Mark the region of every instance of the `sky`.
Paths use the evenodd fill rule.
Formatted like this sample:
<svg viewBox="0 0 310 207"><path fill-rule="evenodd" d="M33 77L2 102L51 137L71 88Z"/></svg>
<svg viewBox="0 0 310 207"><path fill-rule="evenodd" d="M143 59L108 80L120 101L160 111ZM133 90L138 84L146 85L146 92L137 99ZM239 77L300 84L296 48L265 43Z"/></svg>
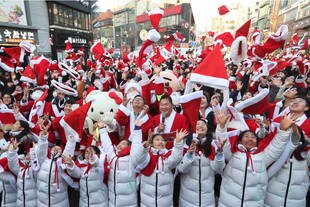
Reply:
<svg viewBox="0 0 310 207"><path fill-rule="evenodd" d="M191 4L196 24L196 29L199 33L200 32L206 31L206 26L211 24L212 17L213 17L219 14L218 13L217 8L222 5L227 5L229 8L229 5L237 3L248 3L251 1L255 1L253 0L191 0ZM118 6L124 5L125 4L129 2L131 0L98 0L98 4L101 9L101 11L105 11L108 9L112 9ZM158 2L161 0L153 0L153 2Z"/></svg>

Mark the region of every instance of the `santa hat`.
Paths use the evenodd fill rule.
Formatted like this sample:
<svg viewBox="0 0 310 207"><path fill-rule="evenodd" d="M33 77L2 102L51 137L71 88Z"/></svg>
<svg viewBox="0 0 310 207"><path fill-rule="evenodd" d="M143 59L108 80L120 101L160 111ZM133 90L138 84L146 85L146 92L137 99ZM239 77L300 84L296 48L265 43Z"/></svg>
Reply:
<svg viewBox="0 0 310 207"><path fill-rule="evenodd" d="M0 56L0 67L4 70L8 72L14 72L23 70L23 67L21 67L15 64L18 62L16 60L9 57L4 56Z"/></svg>
<svg viewBox="0 0 310 207"><path fill-rule="evenodd" d="M218 8L219 15L223 15L229 12L230 10L226 7L228 6L223 5Z"/></svg>
<svg viewBox="0 0 310 207"><path fill-rule="evenodd" d="M152 49L152 44L156 43L160 38L160 34L154 29L153 29L149 31L148 38L143 44L139 52L139 56L137 60L137 64L140 68L142 67L144 54L146 53L148 54Z"/></svg>
<svg viewBox="0 0 310 207"><path fill-rule="evenodd" d="M215 41L218 43L220 43L220 45L224 45L228 47L230 47L232 44L234 40L234 39L233 35L229 32L224 32L219 34L215 37Z"/></svg>
<svg viewBox="0 0 310 207"><path fill-rule="evenodd" d="M164 11L160 9L156 9L158 10L153 10L148 13L150 20L151 23L154 29L156 29L158 32L158 27L161 19L164 14Z"/></svg>
<svg viewBox="0 0 310 207"><path fill-rule="evenodd" d="M73 50L71 42L69 39L65 41L66 45L65 51L66 53L70 53L74 51L74 48Z"/></svg>
<svg viewBox="0 0 310 207"><path fill-rule="evenodd" d="M32 53L36 50L36 46L26 41L23 41L19 43L19 46L25 50L26 52L31 53Z"/></svg>
<svg viewBox="0 0 310 207"><path fill-rule="evenodd" d="M270 71L274 70L276 68L277 64L277 62L276 61L264 60L262 63L261 67L260 67L256 73L258 72L258 74L254 74L253 79L252 77L253 81L258 81L260 77L264 76L268 76L270 75Z"/></svg>
<svg viewBox="0 0 310 207"><path fill-rule="evenodd" d="M219 47L217 46L210 53L198 66L192 73L190 77L190 81L201 83L201 84L215 88L222 89L227 89L229 85L229 83L222 54Z"/></svg>
<svg viewBox="0 0 310 207"><path fill-rule="evenodd" d="M55 80L52 80L51 83L55 88L61 91L67 95L71 95L76 97L78 94L76 90L72 88L67 85L66 85Z"/></svg>
<svg viewBox="0 0 310 207"><path fill-rule="evenodd" d="M87 59L86 64L87 67L90 68L92 67L92 61L89 59Z"/></svg>
<svg viewBox="0 0 310 207"><path fill-rule="evenodd" d="M132 80L131 81L127 83L125 88L124 93L127 94L128 90L132 88L135 88L139 93L140 94L142 93L142 89L140 85L136 81Z"/></svg>
<svg viewBox="0 0 310 207"><path fill-rule="evenodd" d="M66 72L67 73L72 77L77 80L80 79L80 74L73 69L71 67L64 63L59 63L58 65L61 70Z"/></svg>
<svg viewBox="0 0 310 207"><path fill-rule="evenodd" d="M214 37L215 33L214 31L208 31L207 35L208 33L208 36L213 37Z"/></svg>
<svg viewBox="0 0 310 207"><path fill-rule="evenodd" d="M91 47L90 50L94 55L95 59L100 59L103 55L105 52L105 50L101 43L99 41L95 42Z"/></svg>
<svg viewBox="0 0 310 207"><path fill-rule="evenodd" d="M180 103L182 107L183 111L183 115L187 117L187 119L190 123L191 127L194 132L196 131L196 125L198 118L199 111L200 107L201 99L203 96L203 91L199 91L184 95L183 94L180 98Z"/></svg>
<svg viewBox="0 0 310 207"><path fill-rule="evenodd" d="M234 106L239 111L243 112L245 114L262 114L266 112L270 109L270 104L268 100L269 91L267 88L263 89L256 95L250 98L240 102Z"/></svg>
<svg viewBox="0 0 310 207"><path fill-rule="evenodd" d="M84 52L85 48L83 44L82 47L78 50L79 54L84 55Z"/></svg>
<svg viewBox="0 0 310 207"><path fill-rule="evenodd" d="M21 77L20 80L26 82L33 83L31 84L36 85L36 78L34 70L31 66L28 65L23 72Z"/></svg>
<svg viewBox="0 0 310 207"><path fill-rule="evenodd" d="M237 129L242 131L247 130L249 130L249 128L247 124L244 119L243 114L239 112L236 108L231 105L233 101L232 99L229 99L227 103L228 112L231 114L231 119L228 123L228 128L233 129Z"/></svg>
<svg viewBox="0 0 310 207"><path fill-rule="evenodd" d="M76 72L81 73L85 72L84 71L81 65L79 63L76 67Z"/></svg>
<svg viewBox="0 0 310 207"><path fill-rule="evenodd" d="M236 65L237 65L243 60L247 57L247 40L245 36L238 36L234 41L231 46L230 58L231 58L233 63Z"/></svg>
<svg viewBox="0 0 310 207"><path fill-rule="evenodd" d="M5 104L0 104L0 118L1 124L5 125L8 124L13 124L17 121L15 119L13 110L8 108Z"/></svg>
<svg viewBox="0 0 310 207"><path fill-rule="evenodd" d="M169 41L165 46L165 47L160 50L160 54L158 58L155 62L155 65L158 65L167 60L173 55L172 47L173 45L173 41Z"/></svg>
<svg viewBox="0 0 310 207"><path fill-rule="evenodd" d="M62 139L66 141L69 136L73 136L74 137L76 141L80 141L80 139L82 136L83 129L85 120L87 115L87 113L90 107L92 102L90 101L66 115L61 118L60 123L60 125L63 127L66 137Z"/></svg>
<svg viewBox="0 0 310 207"><path fill-rule="evenodd" d="M306 50L309 46L310 42L310 38L307 38L304 43L303 46L299 49L302 50Z"/></svg>
<svg viewBox="0 0 310 207"><path fill-rule="evenodd" d="M294 33L291 39L290 44L292 46L298 46L299 40L298 34L296 33Z"/></svg>
<svg viewBox="0 0 310 207"><path fill-rule="evenodd" d="M37 85L40 86L46 85L46 81L45 81L44 77L46 73L46 72L50 65L50 61L45 57L42 55L31 59L30 61L30 65L34 70L37 76Z"/></svg>
<svg viewBox="0 0 310 207"><path fill-rule="evenodd" d="M8 158L6 157L4 157L0 159L0 173L7 172L9 171L8 162ZM8 143L3 142L3 146L4 144L8 146ZM2 139L0 140L4 140L6 139Z"/></svg>
<svg viewBox="0 0 310 207"><path fill-rule="evenodd" d="M253 32L252 37L251 36L254 45L258 45L262 42L260 41L261 39L261 31L255 28Z"/></svg>
<svg viewBox="0 0 310 207"><path fill-rule="evenodd" d="M176 31L176 32L171 35L175 38L173 39L180 42L183 42L187 39L183 37L180 32Z"/></svg>
<svg viewBox="0 0 310 207"><path fill-rule="evenodd" d="M243 67L246 69L250 69L253 65L254 61L249 59L245 59L242 63Z"/></svg>
<svg viewBox="0 0 310 207"><path fill-rule="evenodd" d="M247 38L251 24L251 19L250 19L246 22L240 27L236 30L235 34L235 38L242 36L246 38Z"/></svg>
<svg viewBox="0 0 310 207"><path fill-rule="evenodd" d="M29 114L29 118L28 120L33 123L36 124L39 117L43 115L44 112L45 100L48 95L48 90L47 88L37 100L36 99L34 104Z"/></svg>
<svg viewBox="0 0 310 207"><path fill-rule="evenodd" d="M3 48L3 51L18 63L20 63L24 62L25 50L24 48L18 47L12 47L10 48Z"/></svg>

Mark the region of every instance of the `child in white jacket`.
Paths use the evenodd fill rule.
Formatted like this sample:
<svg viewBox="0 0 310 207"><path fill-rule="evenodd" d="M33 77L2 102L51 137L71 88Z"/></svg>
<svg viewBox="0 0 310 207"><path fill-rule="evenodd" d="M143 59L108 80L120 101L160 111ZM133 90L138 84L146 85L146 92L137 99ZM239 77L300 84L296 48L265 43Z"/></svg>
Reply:
<svg viewBox="0 0 310 207"><path fill-rule="evenodd" d="M224 158L222 151L223 142L212 142L212 138L206 138L207 130L207 122L202 119L197 121L196 128L196 132L193 136L193 140L182 160L177 167L177 172L181 173L181 183L180 188L179 207L197 207L204 206L213 207L215 206L214 185L215 174L222 173L225 165Z"/></svg>
<svg viewBox="0 0 310 207"><path fill-rule="evenodd" d="M102 207L100 206L107 207L108 205L108 190L106 184L104 183L105 169L105 156L100 154L100 150L95 146L90 146L86 148L83 160L78 160L75 164L72 160L72 156L64 156L65 162L67 166L67 171L71 176L80 180L80 197L79 206L82 207Z"/></svg>
<svg viewBox="0 0 310 207"><path fill-rule="evenodd" d="M141 125L136 121L135 131L131 134L133 142L132 147L137 150L137 152L140 156L138 162L139 164L136 170L140 171L140 186L141 206L157 207L160 206L167 207L173 205L173 195L174 175L172 171L178 164L182 160L183 152L183 139L187 134L186 130L181 130L175 134L176 136L173 149L168 151L165 147L166 143L164 139L160 134L156 134L152 136L152 140L144 143L137 141L142 139ZM148 147L151 142L151 148Z"/></svg>

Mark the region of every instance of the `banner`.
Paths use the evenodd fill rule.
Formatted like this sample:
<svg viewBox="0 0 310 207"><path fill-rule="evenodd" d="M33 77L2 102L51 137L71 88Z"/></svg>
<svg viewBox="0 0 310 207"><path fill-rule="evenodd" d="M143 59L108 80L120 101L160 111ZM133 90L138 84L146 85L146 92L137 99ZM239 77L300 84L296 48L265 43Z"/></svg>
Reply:
<svg viewBox="0 0 310 207"><path fill-rule="evenodd" d="M0 0L0 22L4 22L9 23L20 25L27 25L27 21L24 2L23 0Z"/></svg>

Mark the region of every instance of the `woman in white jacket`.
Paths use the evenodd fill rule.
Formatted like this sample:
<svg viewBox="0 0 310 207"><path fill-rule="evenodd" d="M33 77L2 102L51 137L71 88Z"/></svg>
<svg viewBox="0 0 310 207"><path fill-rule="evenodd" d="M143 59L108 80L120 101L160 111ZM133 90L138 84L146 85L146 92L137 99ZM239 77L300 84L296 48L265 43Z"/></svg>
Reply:
<svg viewBox="0 0 310 207"><path fill-rule="evenodd" d="M0 160L0 179L2 187L2 199L1 206L10 207L16 207L17 194L16 183L16 179L14 174L9 170L8 165L8 158L6 157L2 157Z"/></svg>
<svg viewBox="0 0 310 207"><path fill-rule="evenodd" d="M17 175L17 196L16 207L22 207L31 206L36 207L37 205L36 174L36 170L38 170L38 159L37 161L34 148L29 149L31 151L26 154L25 159L18 159L18 155L17 152L18 148L18 144L16 140L13 140L9 148L7 156L8 156L8 166L11 172Z"/></svg>
<svg viewBox="0 0 310 207"><path fill-rule="evenodd" d="M207 122L202 119L197 121L196 128L196 134L193 134L193 140L187 152L180 163L177 167L177 172L181 173L181 183L180 188L179 207L202 207L200 206L215 207L214 188L214 177L216 173L222 173L225 165L224 157L221 151L222 149L222 143L216 143L219 145L217 146L212 142L212 138L206 138L207 130Z"/></svg>
<svg viewBox="0 0 310 207"><path fill-rule="evenodd" d="M64 157L67 167L67 171L71 176L80 180L80 194L79 207L108 207L108 190L106 184L104 183L105 165L105 159L103 155L100 155L100 150L95 146L91 146L86 148L84 156L84 160L79 161L79 160L74 163L71 158L73 156L66 156Z"/></svg>
<svg viewBox="0 0 310 207"><path fill-rule="evenodd" d="M238 206L245 207L263 207L268 182L267 167L272 163L279 158L285 147L291 134L290 128L295 120L287 117L286 117L281 121L280 128L274 138L268 143L269 139L262 140L260 144L258 144L258 137L253 131L244 131L238 136L229 139L225 144L223 148L225 159L227 162L222 179L219 202L218 207L225 207ZM224 134L220 133L220 129L224 129L229 118L230 117L219 112L215 112L220 126L217 127L217 137L223 138Z"/></svg>
<svg viewBox="0 0 310 207"><path fill-rule="evenodd" d="M131 143L127 140L123 140L117 145L116 150L113 146L103 122L99 122L98 125L101 128L100 133L101 144L103 152L107 155L108 166L109 172L108 180L109 198L109 207L124 207L122 206L131 207L137 207L137 196L136 175L135 168L137 165L138 156L134 149L135 148L131 149ZM136 142L141 143L142 140L138 140L139 138L138 136Z"/></svg>
<svg viewBox="0 0 310 207"><path fill-rule="evenodd" d="M54 146L51 150L49 157L48 154L48 143L47 139L48 135L46 128L43 133L41 133L37 146L37 156L40 167L37 176L37 207L68 207L69 205L68 194L67 189L68 185L74 188L78 188L78 184L70 177L64 172L65 167L62 163L61 155L73 156L75 148L76 143L73 136L68 137L66 145L64 151L58 146Z"/></svg>
<svg viewBox="0 0 310 207"><path fill-rule="evenodd" d="M295 206L302 207L306 206L306 201L307 193L309 185L309 171L308 167L310 164L310 159L309 144L306 140L302 130L298 127L298 133L300 137L301 144L296 148L296 144L287 145L286 149L279 160L276 161L268 170L269 181L265 201L265 207L276 207L280 206L287 207ZM289 147L290 148L289 153L285 153ZM279 168L276 166L280 164Z"/></svg>
<svg viewBox="0 0 310 207"><path fill-rule="evenodd" d="M138 160L139 165L137 166L137 170L140 171L140 187L141 207L160 207L158 206L168 207L173 205L173 193L174 175L172 171L178 164L182 160L183 152L183 144L182 140L187 134L186 130L181 130L175 134L176 136L173 149L168 151L165 147L166 143L164 139L160 134L156 134L152 136L151 148L148 148L150 141L143 144L136 141L137 140L141 140L142 134L140 126L135 126L135 130L131 135L133 140L132 147L140 156Z"/></svg>

